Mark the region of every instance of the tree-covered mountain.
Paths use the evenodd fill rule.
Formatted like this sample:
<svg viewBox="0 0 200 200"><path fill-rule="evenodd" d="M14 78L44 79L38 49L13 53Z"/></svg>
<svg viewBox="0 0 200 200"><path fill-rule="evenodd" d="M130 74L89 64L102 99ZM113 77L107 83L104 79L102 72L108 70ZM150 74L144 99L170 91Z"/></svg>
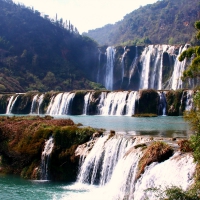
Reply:
<svg viewBox="0 0 200 200"><path fill-rule="evenodd" d="M121 43L135 45L151 43L154 44L180 44L190 42L194 32L194 22L200 18L200 0L160 0L153 4L150 4L140 8L128 14L120 21L113 24L109 24L101 28L91 30L84 34L94 39L101 45L107 44L110 45L123 44Z"/></svg>
<svg viewBox="0 0 200 200"><path fill-rule="evenodd" d="M0 0L0 92L21 92L35 90L43 91L54 90L58 90L62 91L78 89L91 89L99 86L98 85L88 80L92 80L93 67L96 65L97 45L94 41L85 36L79 35L77 29L70 25L70 23L67 30L62 20L63 19L54 21L48 18L48 16L42 17L38 11L36 11L32 8L27 8L22 5L18 5L12 2L12 0Z"/></svg>

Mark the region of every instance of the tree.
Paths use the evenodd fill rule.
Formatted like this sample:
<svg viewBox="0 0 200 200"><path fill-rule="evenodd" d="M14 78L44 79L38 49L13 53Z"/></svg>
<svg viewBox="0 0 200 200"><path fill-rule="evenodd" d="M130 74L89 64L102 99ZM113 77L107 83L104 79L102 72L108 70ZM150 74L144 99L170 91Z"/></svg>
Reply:
<svg viewBox="0 0 200 200"><path fill-rule="evenodd" d="M182 53L179 58L179 61L183 61L186 58L193 58L192 62L188 68L183 72L183 76L182 79L184 80L188 78L193 78L200 77L200 46L194 46L196 47L191 47L184 51ZM196 28L198 32L197 31L196 37L199 41L200 39L200 21L196 21L198 22L195 22L195 28Z"/></svg>

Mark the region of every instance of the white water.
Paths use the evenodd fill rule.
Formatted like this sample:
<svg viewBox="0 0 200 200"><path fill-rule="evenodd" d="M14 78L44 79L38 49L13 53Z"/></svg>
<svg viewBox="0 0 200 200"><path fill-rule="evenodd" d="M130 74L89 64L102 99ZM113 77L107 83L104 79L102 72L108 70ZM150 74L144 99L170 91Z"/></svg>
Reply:
<svg viewBox="0 0 200 200"><path fill-rule="evenodd" d="M142 66L142 70L140 78L140 89L154 89L161 90L162 88L162 81L163 61L163 54L166 52L170 55L174 54L174 48L168 45L158 45L152 46L154 45L148 45L150 46L146 47L142 53L140 60Z"/></svg>
<svg viewBox="0 0 200 200"><path fill-rule="evenodd" d="M49 176L48 171L48 166L50 155L53 149L54 145L53 138L51 137L50 136L49 140L46 141L45 144L44 150L43 150L41 158L41 175L40 179L43 180L48 180L49 177L48 174Z"/></svg>
<svg viewBox="0 0 200 200"><path fill-rule="evenodd" d="M105 85L106 89L111 90L113 89L113 73L114 65L115 51L113 47L109 47L106 49L107 59L106 69L105 80Z"/></svg>
<svg viewBox="0 0 200 200"><path fill-rule="evenodd" d="M52 97L49 105L47 109L47 110L46 114L53 115L59 115L70 114L70 105L72 102L75 95L75 93L65 92L67 93L60 93L55 96Z"/></svg>
<svg viewBox="0 0 200 200"><path fill-rule="evenodd" d="M185 109L187 111L191 111L193 107L193 99L194 91L192 90L188 90L187 93L187 97Z"/></svg>
<svg viewBox="0 0 200 200"><path fill-rule="evenodd" d="M6 114L11 114L14 107L16 101L19 95L15 96L11 96L11 99L10 97L9 102L6 110Z"/></svg>
<svg viewBox="0 0 200 200"><path fill-rule="evenodd" d="M107 94L106 98L105 98L102 106L100 112L101 115L123 115L126 102L127 94L128 96L128 91L123 91L125 92L111 92Z"/></svg>
<svg viewBox="0 0 200 200"><path fill-rule="evenodd" d="M67 92L63 94L61 103L59 109L58 115L59 113L59 115L70 114L70 106L72 102L75 95L75 93L73 93Z"/></svg>
<svg viewBox="0 0 200 200"><path fill-rule="evenodd" d="M180 62L178 59L181 53L187 49L188 45L187 43L183 48L182 45L179 49L179 53L177 57L176 58L175 64L174 65L174 69L172 77L171 89L175 90L183 88L182 87L182 83L183 83L181 79L182 74L183 76L183 71L185 70L186 64L186 59L183 60L185 61Z"/></svg>
<svg viewBox="0 0 200 200"><path fill-rule="evenodd" d="M83 115L87 115L88 108L89 104L89 101L91 93L89 91L84 97L84 102Z"/></svg>
<svg viewBox="0 0 200 200"><path fill-rule="evenodd" d="M38 94L36 94L33 98L31 108L30 114L36 113L35 112L35 111L37 104L36 106L37 102Z"/></svg>
<svg viewBox="0 0 200 200"><path fill-rule="evenodd" d="M129 94L127 101L126 111L126 115L131 116L135 114L135 103L137 99L138 92L136 91L131 91Z"/></svg>
<svg viewBox="0 0 200 200"><path fill-rule="evenodd" d="M166 116L167 103L165 93L163 92L159 92L160 100L159 106L159 110L163 111L162 112L162 115L165 116Z"/></svg>
<svg viewBox="0 0 200 200"><path fill-rule="evenodd" d="M161 163L153 163L146 169L144 174L142 176L137 182L135 188L134 196L134 200L144 200L146 196L147 197L151 200L159 199L158 197L156 198L154 193L150 192L144 192L146 189L151 188L157 188L161 190L165 190L167 187L174 186L180 187L184 190L188 189L189 185L190 187L194 181L195 166L194 161L191 155L189 154L185 154L181 155L179 152L175 154L171 158Z"/></svg>
<svg viewBox="0 0 200 200"><path fill-rule="evenodd" d="M108 135L101 138L100 137L94 147L84 161L81 167L80 173L78 177L78 182L82 183L95 184L105 185L110 179L112 175L114 169L119 159L124 155L126 148L128 148L133 142L132 140L128 140L122 137L118 137L114 136L110 140Z"/></svg>
<svg viewBox="0 0 200 200"><path fill-rule="evenodd" d="M102 199L113 200L120 199L133 200L145 200L146 197L153 200L160 199L155 197L155 193L146 190L150 188L159 188L162 195L162 190L166 190L166 187L175 186L180 187L185 190L194 182L195 164L191 154L186 153L184 154L177 152L172 157L165 161L160 163L155 162L145 168L144 174L138 179L136 179L136 175L138 167L138 163L143 153L141 148L134 149L133 145L150 141L149 138L138 137L137 139L133 138L127 138L117 135L109 139L107 134L98 140L89 154L83 162L81 168L78 178L78 184L82 183L91 185L98 184L100 187L90 191L90 195L98 197L100 194ZM83 195L82 198L87 197Z"/></svg>
<svg viewBox="0 0 200 200"><path fill-rule="evenodd" d="M9 100L9 102L6 110L6 114L10 114L10 110L14 96L11 96Z"/></svg>
<svg viewBox="0 0 200 200"><path fill-rule="evenodd" d="M148 89L149 87L149 74L150 68L151 56L153 49L154 51L153 45L149 45L149 46L145 48L145 49L142 53L141 57L142 69L140 80L140 89Z"/></svg>
<svg viewBox="0 0 200 200"><path fill-rule="evenodd" d="M30 114L40 114L40 107L43 101L44 95L45 94L41 94L39 97L39 94L35 94L37 95L34 95L32 102Z"/></svg>

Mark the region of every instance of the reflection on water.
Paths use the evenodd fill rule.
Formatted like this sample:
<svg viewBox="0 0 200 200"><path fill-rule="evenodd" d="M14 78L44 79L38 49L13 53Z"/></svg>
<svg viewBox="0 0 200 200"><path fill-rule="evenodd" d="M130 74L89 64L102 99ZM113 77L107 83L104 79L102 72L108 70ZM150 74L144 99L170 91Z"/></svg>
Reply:
<svg viewBox="0 0 200 200"><path fill-rule="evenodd" d="M123 132L123 134L140 135L148 135L168 137L185 137L189 135L190 134L190 130L189 124L185 121L184 120L182 116L166 116L150 117L152 118L146 117L139 117L139 118L127 116L105 116L93 115L95 116L87 115L76 115L78 116L72 115L55 115L54 118L58 119L69 118L73 120L76 124L80 123L84 125L85 126L90 126L95 128L102 129L100 128L107 130L107 131L114 130L118 132ZM0 115L3 116L7 116L5 115Z"/></svg>
<svg viewBox="0 0 200 200"><path fill-rule="evenodd" d="M80 115L82 116L55 116L55 118L70 118L76 123L81 123L85 126L90 126L96 128L102 128L109 131L114 130L118 132L122 132L123 134L142 135L164 136L165 137L186 137L190 132L188 123L184 121L183 117L163 116L148 118L149 117L144 117L138 118L126 116L86 116Z"/></svg>

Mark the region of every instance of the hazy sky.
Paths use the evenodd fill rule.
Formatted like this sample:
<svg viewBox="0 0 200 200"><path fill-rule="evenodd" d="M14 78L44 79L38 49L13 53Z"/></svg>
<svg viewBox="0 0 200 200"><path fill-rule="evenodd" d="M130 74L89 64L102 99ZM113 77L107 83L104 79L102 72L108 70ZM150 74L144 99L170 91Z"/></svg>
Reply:
<svg viewBox="0 0 200 200"><path fill-rule="evenodd" d="M89 30L101 27L109 23L114 23L122 19L127 14L138 8L147 4L152 4L158 0L12 0L15 2L19 2L27 6L35 7L33 8L45 14L50 16L51 18L55 18L57 12L58 19L63 18L63 20L70 20L73 25L78 29L80 33L85 32Z"/></svg>

